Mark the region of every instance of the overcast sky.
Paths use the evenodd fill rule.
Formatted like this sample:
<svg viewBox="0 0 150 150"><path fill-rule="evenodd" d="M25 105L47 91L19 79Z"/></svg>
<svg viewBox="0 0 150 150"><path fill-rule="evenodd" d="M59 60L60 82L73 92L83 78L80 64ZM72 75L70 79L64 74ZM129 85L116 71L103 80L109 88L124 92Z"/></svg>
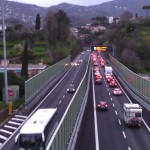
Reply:
<svg viewBox="0 0 150 150"><path fill-rule="evenodd" d="M48 7L50 6L59 4L64 2L72 4L80 5L85 6L100 4L105 2L112 1L110 0L8 0L10 1L14 1L24 3L30 4L34 4L40 6Z"/></svg>

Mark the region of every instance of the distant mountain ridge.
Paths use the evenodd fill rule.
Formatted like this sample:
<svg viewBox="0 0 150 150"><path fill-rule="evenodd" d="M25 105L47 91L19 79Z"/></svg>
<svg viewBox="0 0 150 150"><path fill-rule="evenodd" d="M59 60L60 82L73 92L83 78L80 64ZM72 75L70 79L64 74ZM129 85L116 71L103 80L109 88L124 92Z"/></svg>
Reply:
<svg viewBox="0 0 150 150"><path fill-rule="evenodd" d="M7 18L13 18L20 19L23 21L34 24L35 18L37 13L41 13L40 14L43 19L48 10L54 11L54 12L59 10L60 9L64 10L68 15L73 25L82 24L90 22L91 18L98 16L107 16L105 17L111 16L118 17L125 11L129 11L133 13L133 15L138 14L138 16L143 16L146 14L144 10L141 8L144 6L150 5L150 0L114 0L112 1L103 3L98 5L86 6L75 5L66 3L62 3L54 6L48 7L41 7L34 5L20 3L16 2L8 1L6 2L7 8Z"/></svg>

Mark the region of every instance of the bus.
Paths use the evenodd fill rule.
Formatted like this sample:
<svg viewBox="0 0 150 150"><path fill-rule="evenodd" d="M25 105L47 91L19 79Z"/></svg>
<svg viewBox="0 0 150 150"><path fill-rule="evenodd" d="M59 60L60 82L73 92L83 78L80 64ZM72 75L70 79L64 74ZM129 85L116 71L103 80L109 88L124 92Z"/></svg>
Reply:
<svg viewBox="0 0 150 150"><path fill-rule="evenodd" d="M18 147L18 149L23 150L45 150L46 146L46 141L48 137L48 129L56 113L57 109L58 108L47 108L45 109L38 109L25 123L21 128L19 133L16 137L15 139L15 143Z"/></svg>

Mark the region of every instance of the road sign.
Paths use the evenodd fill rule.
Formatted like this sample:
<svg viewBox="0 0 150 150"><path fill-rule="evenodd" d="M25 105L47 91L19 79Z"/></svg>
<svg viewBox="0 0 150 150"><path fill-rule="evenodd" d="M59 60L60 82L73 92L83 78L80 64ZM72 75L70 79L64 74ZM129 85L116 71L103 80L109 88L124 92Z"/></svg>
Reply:
<svg viewBox="0 0 150 150"><path fill-rule="evenodd" d="M14 91L12 90L8 90L8 95L10 96L14 96Z"/></svg>

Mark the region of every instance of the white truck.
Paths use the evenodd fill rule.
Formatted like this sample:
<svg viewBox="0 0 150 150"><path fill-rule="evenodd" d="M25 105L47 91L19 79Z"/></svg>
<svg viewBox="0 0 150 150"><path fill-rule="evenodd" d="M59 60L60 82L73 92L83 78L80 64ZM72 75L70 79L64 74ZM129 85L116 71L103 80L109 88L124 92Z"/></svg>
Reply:
<svg viewBox="0 0 150 150"><path fill-rule="evenodd" d="M110 66L105 66L105 76L111 76L112 74L112 67Z"/></svg>
<svg viewBox="0 0 150 150"><path fill-rule="evenodd" d="M142 108L139 104L125 103L123 104L124 118L125 124L128 126L136 126L140 127L142 123Z"/></svg>

